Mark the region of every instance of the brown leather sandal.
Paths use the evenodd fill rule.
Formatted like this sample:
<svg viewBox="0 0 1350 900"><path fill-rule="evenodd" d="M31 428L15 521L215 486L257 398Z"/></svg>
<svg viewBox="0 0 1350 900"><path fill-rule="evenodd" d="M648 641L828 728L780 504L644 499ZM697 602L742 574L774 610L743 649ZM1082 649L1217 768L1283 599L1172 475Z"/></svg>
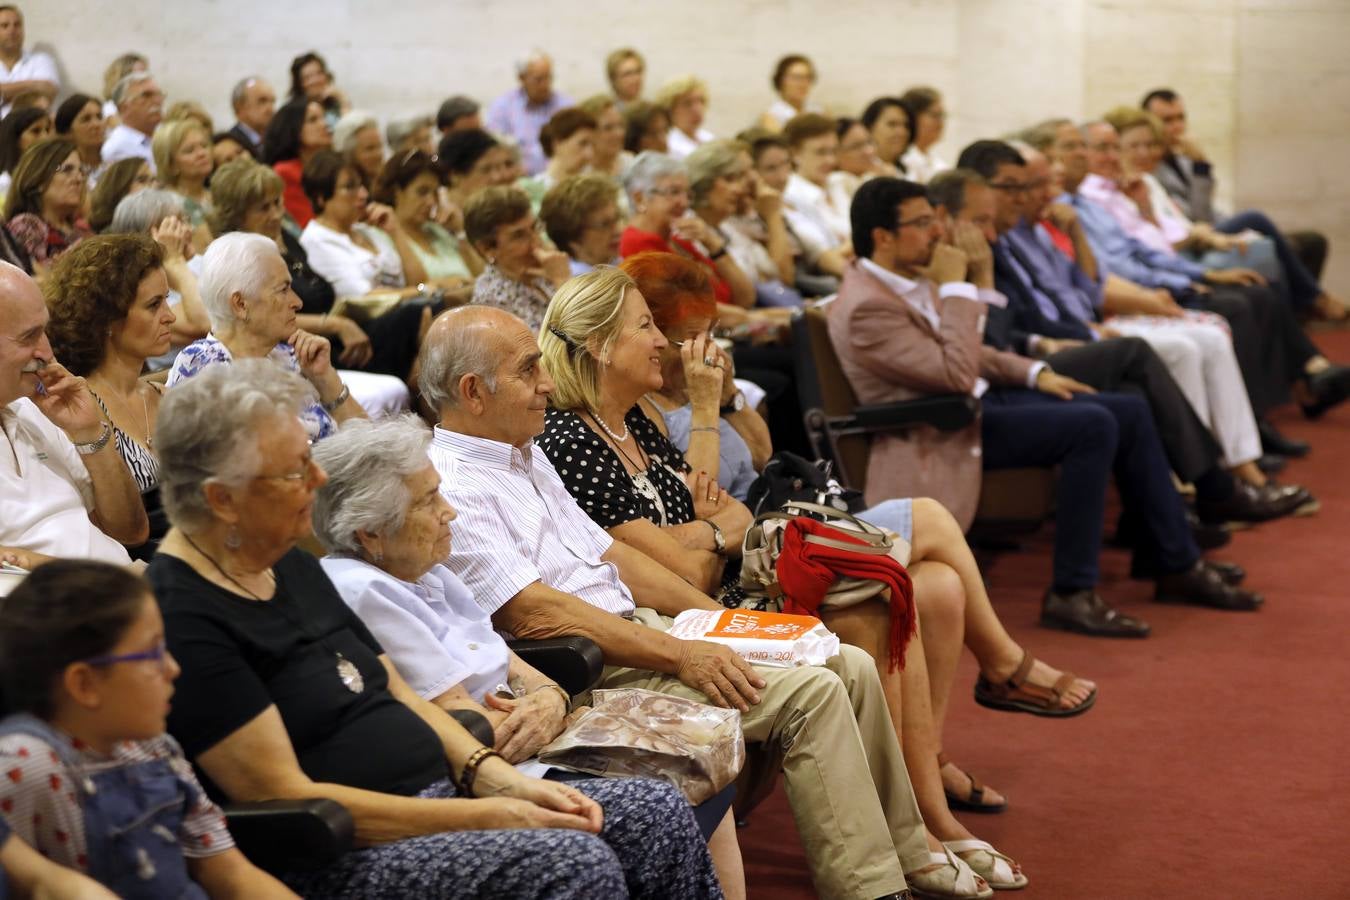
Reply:
<svg viewBox="0 0 1350 900"><path fill-rule="evenodd" d="M1046 717L1064 718L1079 715L1091 708L1095 703L1097 692L1095 687L1089 696L1076 706L1064 708L1060 705L1063 697L1076 680L1076 676L1066 670L1050 688L1029 683L1027 680L1036 659L1024 650L1024 658L1016 671L1005 683L997 684L987 680L981 673L974 688L974 697L977 703L988 708L1006 711L1018 711Z"/></svg>
<svg viewBox="0 0 1350 900"><path fill-rule="evenodd" d="M946 756L945 752L940 751L937 755L939 770L950 763L970 781L971 787L967 795L963 797L943 786L949 809L988 814L1002 813L1007 807L1006 800L997 804L983 802L985 788L981 781L975 776L957 766Z"/></svg>

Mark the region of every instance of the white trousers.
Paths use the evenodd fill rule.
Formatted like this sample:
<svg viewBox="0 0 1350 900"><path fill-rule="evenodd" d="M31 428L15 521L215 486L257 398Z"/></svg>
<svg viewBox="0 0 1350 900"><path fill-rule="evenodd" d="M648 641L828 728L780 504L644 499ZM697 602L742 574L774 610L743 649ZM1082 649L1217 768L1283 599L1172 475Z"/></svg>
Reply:
<svg viewBox="0 0 1350 900"><path fill-rule="evenodd" d="M366 411L370 418L375 419L396 415L410 408L411 401L409 389L403 381L394 376L351 370L339 370L338 375L350 390L352 396Z"/></svg>
<svg viewBox="0 0 1350 900"><path fill-rule="evenodd" d="M1104 323L1123 334L1140 337L1150 344L1163 361L1202 422L1211 430L1220 444L1224 466L1230 468L1259 459L1262 453L1259 432L1240 369L1236 359L1229 330L1221 318L1210 313L1188 312L1184 318L1144 316L1113 317Z"/></svg>

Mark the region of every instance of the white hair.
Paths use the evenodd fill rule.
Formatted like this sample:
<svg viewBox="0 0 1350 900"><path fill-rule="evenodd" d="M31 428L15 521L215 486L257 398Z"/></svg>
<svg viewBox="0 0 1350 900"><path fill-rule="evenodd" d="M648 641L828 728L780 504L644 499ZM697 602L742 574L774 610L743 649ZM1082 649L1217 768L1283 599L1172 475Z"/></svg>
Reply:
<svg viewBox="0 0 1350 900"><path fill-rule="evenodd" d="M465 375L472 374L482 378L489 392L496 392L495 374L500 363L489 341L485 340L487 330L477 315L470 311L488 309L484 306L468 305L445 314L472 320L459 327L437 329L423 345L420 355L419 389L427 403L435 410L458 405L458 384Z"/></svg>
<svg viewBox="0 0 1350 900"><path fill-rule="evenodd" d="M147 233L167 218L185 214L181 196L169 190L154 188L147 188L124 197L117 204L111 222L104 233Z"/></svg>
<svg viewBox="0 0 1350 900"><path fill-rule="evenodd" d="M523 76L530 66L538 62L546 62L552 65L552 59L546 52L538 48L534 48L523 58L516 61L514 66L516 75L519 77Z"/></svg>
<svg viewBox="0 0 1350 900"><path fill-rule="evenodd" d="M623 186L630 198L640 193L647 194L660 180L674 176L687 176L686 170L683 164L670 155L653 151L643 151L635 159L623 176Z"/></svg>
<svg viewBox="0 0 1350 900"><path fill-rule="evenodd" d="M131 87L144 81L153 80L153 76L149 71L129 72L120 79L113 88L110 98L114 104L120 107Z"/></svg>
<svg viewBox="0 0 1350 900"><path fill-rule="evenodd" d="M199 290L202 301L215 331L225 330L236 323L236 317L231 305L231 297L238 292L248 303L259 297L265 287L263 261L271 256L280 256L273 239L258 234L237 231L225 234L212 241L203 256L199 279Z"/></svg>
<svg viewBox="0 0 1350 900"><path fill-rule="evenodd" d="M427 451L431 438L430 430L417 415L407 414L396 418L380 420L353 419L344 424L335 439L323 441L313 447L313 458L327 474L328 482L317 491L312 511L315 534L328 552L360 556L362 547L356 533L363 531L386 538L403 527L412 498L404 481L430 464Z"/></svg>
<svg viewBox="0 0 1350 900"><path fill-rule="evenodd" d="M378 120L373 113L363 110L351 110L338 120L333 131L333 149L340 154L346 155L355 149L356 135L367 128L375 128L378 134L379 126Z"/></svg>
<svg viewBox="0 0 1350 900"><path fill-rule="evenodd" d="M429 115L417 115L391 120L386 127L385 131L386 141L391 151L395 149L418 129L424 127L431 128L434 124L434 118Z"/></svg>
<svg viewBox="0 0 1350 900"><path fill-rule="evenodd" d="M316 396L313 388L303 377L285 370L269 359L245 359L211 365L167 391L161 402L153 442L159 462L161 500L171 523L191 533L209 524L213 515L203 490L209 480L237 486L256 476L261 461L258 449L260 426L281 415L295 416Z"/></svg>

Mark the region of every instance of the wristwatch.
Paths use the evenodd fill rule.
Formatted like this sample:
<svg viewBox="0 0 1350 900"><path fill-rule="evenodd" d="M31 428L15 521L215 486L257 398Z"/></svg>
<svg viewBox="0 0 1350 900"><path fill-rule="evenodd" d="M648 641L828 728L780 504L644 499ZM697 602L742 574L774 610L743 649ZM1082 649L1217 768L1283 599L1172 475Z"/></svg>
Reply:
<svg viewBox="0 0 1350 900"><path fill-rule="evenodd" d="M703 521L711 527L713 533L715 552L720 555L726 550L726 541L724 533L718 524L708 518L701 521Z"/></svg>
<svg viewBox="0 0 1350 900"><path fill-rule="evenodd" d="M723 416L732 414L744 410L746 403L743 392L738 390L727 404L721 407L719 411Z"/></svg>
<svg viewBox="0 0 1350 900"><path fill-rule="evenodd" d="M79 455L83 456L87 456L95 454L102 450L108 444L113 432L112 428L106 420L102 423L103 429L99 437L95 441L84 443L75 443L74 445Z"/></svg>

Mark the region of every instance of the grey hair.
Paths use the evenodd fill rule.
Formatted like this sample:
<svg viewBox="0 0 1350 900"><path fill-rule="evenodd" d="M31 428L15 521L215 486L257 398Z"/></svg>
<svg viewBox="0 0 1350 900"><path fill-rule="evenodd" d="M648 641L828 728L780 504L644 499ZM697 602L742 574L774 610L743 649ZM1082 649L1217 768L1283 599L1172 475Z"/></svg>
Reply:
<svg viewBox="0 0 1350 900"><path fill-rule="evenodd" d="M417 415L407 414L396 418L380 420L352 419L343 425L336 439L321 442L313 447L313 458L327 474L328 482L316 492L313 511L314 532L328 552L360 556L362 548L356 534L360 531L387 537L403 526L412 498L404 480L425 468L430 462L427 451L431 438L430 430Z"/></svg>
<svg viewBox="0 0 1350 900"><path fill-rule="evenodd" d="M355 147L356 135L361 131L367 128L375 128L378 133L379 127L378 119L373 113L363 110L352 110L342 116L337 122L333 131L333 148L336 152L345 155L351 152Z"/></svg>
<svg viewBox="0 0 1350 900"><path fill-rule="evenodd" d="M1089 129L1096 126L1105 126L1109 127L1115 132L1115 128L1111 124L1103 119L1095 119L1084 122L1078 126L1081 135L1087 140Z"/></svg>
<svg viewBox="0 0 1350 900"><path fill-rule="evenodd" d="M434 125L434 117L427 115L417 115L391 120L387 125L385 131L386 140L391 152L420 127L430 127Z"/></svg>
<svg viewBox="0 0 1350 900"><path fill-rule="evenodd" d="M1055 143L1056 133L1059 128L1066 125L1072 126L1073 122L1067 118L1051 118L1038 123L1023 130L1015 135L1030 146L1040 151L1044 152Z"/></svg>
<svg viewBox="0 0 1350 900"><path fill-rule="evenodd" d="M104 233L147 233L167 218L185 214L181 196L172 191L155 188L148 188L126 196L117 204L112 220Z"/></svg>
<svg viewBox="0 0 1350 900"><path fill-rule="evenodd" d="M286 371L268 359L243 359L229 363L209 365L195 376L172 387L162 399L153 439L159 462L161 500L171 523L190 533L210 525L213 514L203 491L210 480L237 487L257 474L261 460L257 445L262 421L278 416L296 416L316 396L312 386L299 375Z"/></svg>
<svg viewBox="0 0 1350 900"><path fill-rule="evenodd" d="M247 90L252 86L262 81L261 77L256 75L250 75L237 82L232 89L231 94L231 100L232 108L236 109L242 105L246 100Z"/></svg>
<svg viewBox="0 0 1350 900"><path fill-rule="evenodd" d="M252 301L260 295L265 287L265 271L260 262L269 255L280 255L275 242L270 238L254 233L236 231L222 235L211 242L202 258L202 265L199 276L199 290L202 301L215 331L225 330L237 321L229 300L234 293L238 293L247 301Z"/></svg>
<svg viewBox="0 0 1350 900"><path fill-rule="evenodd" d="M690 183L691 204L696 208L702 206L718 178L728 174L737 166L746 150L746 146L739 141L722 139L709 142L697 148L683 161Z"/></svg>
<svg viewBox="0 0 1350 900"><path fill-rule="evenodd" d="M114 104L120 106L130 88L136 84L149 80L153 80L154 76L147 71L131 72L120 79L113 88L110 98Z"/></svg>
<svg viewBox="0 0 1350 900"><path fill-rule="evenodd" d="M425 341L420 354L420 375L418 384L423 397L432 408L437 410L458 405L458 384L465 375L476 375L484 381L489 392L495 393L497 386L495 375L500 362L493 350L492 344L486 340L483 326L476 321L461 327L447 328L437 332L436 339ZM463 311L490 308L479 305L467 305L450 313L458 317L468 315Z"/></svg>
<svg viewBox="0 0 1350 900"><path fill-rule="evenodd" d="M685 176L686 172L683 164L670 155L653 151L643 151L635 159L623 176L623 185L630 198L640 193L646 194L662 179L676 175Z"/></svg>
<svg viewBox="0 0 1350 900"><path fill-rule="evenodd" d="M536 48L530 51L525 57L515 62L514 66L516 75L519 77L524 75L529 66L537 62L545 62L552 63L551 57L543 50Z"/></svg>

